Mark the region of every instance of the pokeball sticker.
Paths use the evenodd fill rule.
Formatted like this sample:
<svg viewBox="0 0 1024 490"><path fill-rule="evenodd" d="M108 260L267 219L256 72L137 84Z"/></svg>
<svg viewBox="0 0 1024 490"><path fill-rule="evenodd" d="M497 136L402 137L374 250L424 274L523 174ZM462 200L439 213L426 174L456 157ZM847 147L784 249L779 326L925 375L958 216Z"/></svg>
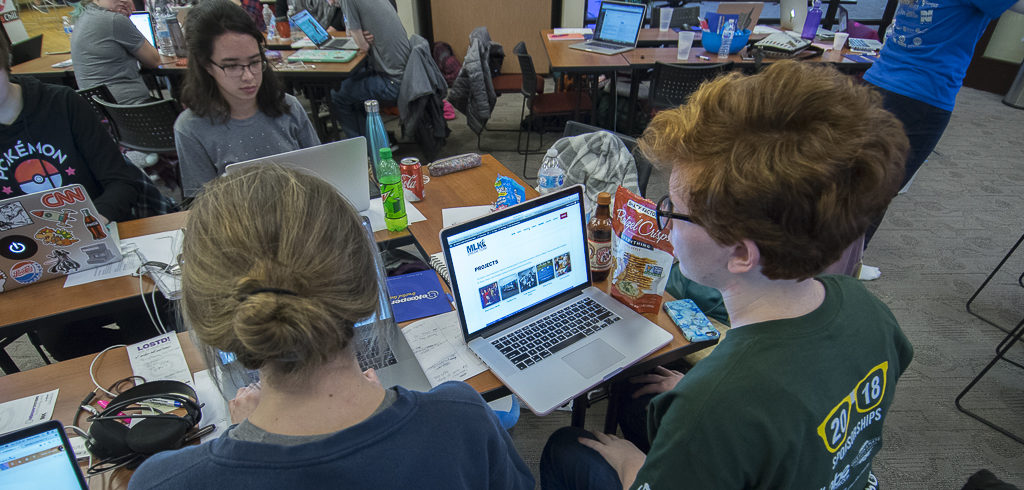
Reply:
<svg viewBox="0 0 1024 490"><path fill-rule="evenodd" d="M43 272L43 268L38 262L27 260L15 264L10 271L10 277L17 282L21 284L29 284L38 280L41 276Z"/></svg>
<svg viewBox="0 0 1024 490"><path fill-rule="evenodd" d="M11 202L6 204L0 205L0 231L5 231L23 226L29 225L33 223L31 218L20 202Z"/></svg>
<svg viewBox="0 0 1024 490"><path fill-rule="evenodd" d="M38 245L30 237L19 235L10 235L0 239L0 256L12 260L20 260L32 257L38 250Z"/></svg>
<svg viewBox="0 0 1024 490"><path fill-rule="evenodd" d="M20 162L14 171L14 177L21 189L25 194L29 194L58 188L62 186L62 176L59 170L49 162L41 159L31 159Z"/></svg>

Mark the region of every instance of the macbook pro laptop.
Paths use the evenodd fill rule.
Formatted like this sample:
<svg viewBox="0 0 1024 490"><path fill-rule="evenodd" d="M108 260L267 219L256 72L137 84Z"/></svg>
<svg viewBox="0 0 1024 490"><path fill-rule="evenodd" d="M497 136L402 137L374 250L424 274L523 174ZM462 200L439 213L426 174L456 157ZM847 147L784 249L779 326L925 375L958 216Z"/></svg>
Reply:
<svg viewBox="0 0 1024 490"><path fill-rule="evenodd" d="M83 186L79 184L61 186L61 172L44 160L25 160L15 168L14 175L23 191L35 193L0 200L0 293L50 279L120 261L122 257L117 241L100 221L94 204Z"/></svg>
<svg viewBox="0 0 1024 490"><path fill-rule="evenodd" d="M357 50L358 46L351 37L335 38L330 35L308 11L304 10L292 16L295 24L308 38L318 49L339 50L343 49L348 50Z"/></svg>
<svg viewBox="0 0 1024 490"><path fill-rule="evenodd" d="M143 35L151 45L155 46L155 42L154 27L152 17L150 13L146 11L135 11L130 15L130 19L135 26Z"/></svg>
<svg viewBox="0 0 1024 490"><path fill-rule="evenodd" d="M291 165L309 170L331 184L361 213L367 211L370 205L369 183L367 170L368 161L365 138L359 137L338 141L228 165L225 169L226 173L239 170L248 166L271 162L281 164Z"/></svg>
<svg viewBox="0 0 1024 490"><path fill-rule="evenodd" d="M462 329L468 345L504 384L517 394L532 411L543 416L670 342L672 335L592 285L588 263L582 186L574 186L440 231L440 239L449 271Z"/></svg>
<svg viewBox="0 0 1024 490"><path fill-rule="evenodd" d="M6 488L26 490L36 489L57 490L84 490L88 489L82 473L76 461L76 457L71 447L60 422L53 420L0 435L0 488Z"/></svg>
<svg viewBox="0 0 1024 490"><path fill-rule="evenodd" d="M645 18L646 5L611 1L602 1L593 37L591 41L569 45L570 48L601 54L610 55L626 52L635 48L640 30Z"/></svg>
<svg viewBox="0 0 1024 490"><path fill-rule="evenodd" d="M11 65L17 65L24 62L33 60L41 57L42 53L42 43L43 35L41 34L36 36L29 38L11 45Z"/></svg>

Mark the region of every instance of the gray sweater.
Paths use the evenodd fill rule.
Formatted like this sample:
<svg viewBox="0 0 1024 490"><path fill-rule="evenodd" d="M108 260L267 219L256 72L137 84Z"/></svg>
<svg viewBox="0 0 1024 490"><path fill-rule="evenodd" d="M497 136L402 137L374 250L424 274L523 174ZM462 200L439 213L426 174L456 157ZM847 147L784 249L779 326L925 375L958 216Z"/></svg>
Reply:
<svg viewBox="0 0 1024 490"><path fill-rule="evenodd" d="M198 116L190 110L186 110L179 115L174 126L176 147L185 197L193 197L205 183L222 174L228 164L239 162L319 145L320 141L308 117L299 102L294 96L286 94L285 99L289 108L288 112L276 118L272 118L261 112L244 120L231 119L226 123L213 122L207 118Z"/></svg>

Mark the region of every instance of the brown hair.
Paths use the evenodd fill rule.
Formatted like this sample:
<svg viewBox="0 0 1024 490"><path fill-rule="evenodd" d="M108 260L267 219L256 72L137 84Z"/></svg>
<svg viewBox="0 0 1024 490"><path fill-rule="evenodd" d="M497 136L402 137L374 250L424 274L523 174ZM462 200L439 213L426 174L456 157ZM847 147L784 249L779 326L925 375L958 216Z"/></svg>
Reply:
<svg viewBox="0 0 1024 490"><path fill-rule="evenodd" d="M352 342L354 324L370 316L379 304L373 246L366 236L358 213L333 187L317 177L274 164L264 164L210 181L195 199L186 220L182 270L183 314L201 341L209 346L235 354L243 366L250 369L269 368L270 374L287 378L287 382L300 382L320 366L331 361Z"/></svg>
<svg viewBox="0 0 1024 490"><path fill-rule="evenodd" d="M6 34L0 33L0 69L5 69L10 75L11 65L11 46Z"/></svg>
<svg viewBox="0 0 1024 490"><path fill-rule="evenodd" d="M748 76L733 73L704 84L684 106L657 114L638 143L651 161L666 163L685 172L688 189L676 189L686 200L691 215L718 244L729 245L748 238L758 244L763 275L771 279L805 279L823 271L884 212L902 179L908 142L901 123L881 106L881 95L831 67L780 60L758 75Z"/></svg>

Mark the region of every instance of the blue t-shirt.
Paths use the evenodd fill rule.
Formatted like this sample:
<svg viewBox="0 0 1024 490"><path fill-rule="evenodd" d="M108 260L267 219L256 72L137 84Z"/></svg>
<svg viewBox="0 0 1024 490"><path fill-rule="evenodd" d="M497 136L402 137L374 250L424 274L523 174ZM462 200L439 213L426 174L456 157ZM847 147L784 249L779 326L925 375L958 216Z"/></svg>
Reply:
<svg viewBox="0 0 1024 490"><path fill-rule="evenodd" d="M533 490L533 477L491 409L471 387L462 382L447 382L424 394L397 387L398 397L392 405L360 423L317 441L294 446L286 446L237 440L229 436L230 432L207 443L156 454L139 467L129 482L129 488L214 488L223 490L237 488L248 490L334 487L366 489L408 488ZM295 417L314 417L318 415L296 411Z"/></svg>
<svg viewBox="0 0 1024 490"><path fill-rule="evenodd" d="M956 96L972 58L976 44L990 22L1012 6L1018 0L916 0L911 6L900 2L894 17L892 28L877 61L864 75L865 80L879 87L949 111L953 111Z"/></svg>

